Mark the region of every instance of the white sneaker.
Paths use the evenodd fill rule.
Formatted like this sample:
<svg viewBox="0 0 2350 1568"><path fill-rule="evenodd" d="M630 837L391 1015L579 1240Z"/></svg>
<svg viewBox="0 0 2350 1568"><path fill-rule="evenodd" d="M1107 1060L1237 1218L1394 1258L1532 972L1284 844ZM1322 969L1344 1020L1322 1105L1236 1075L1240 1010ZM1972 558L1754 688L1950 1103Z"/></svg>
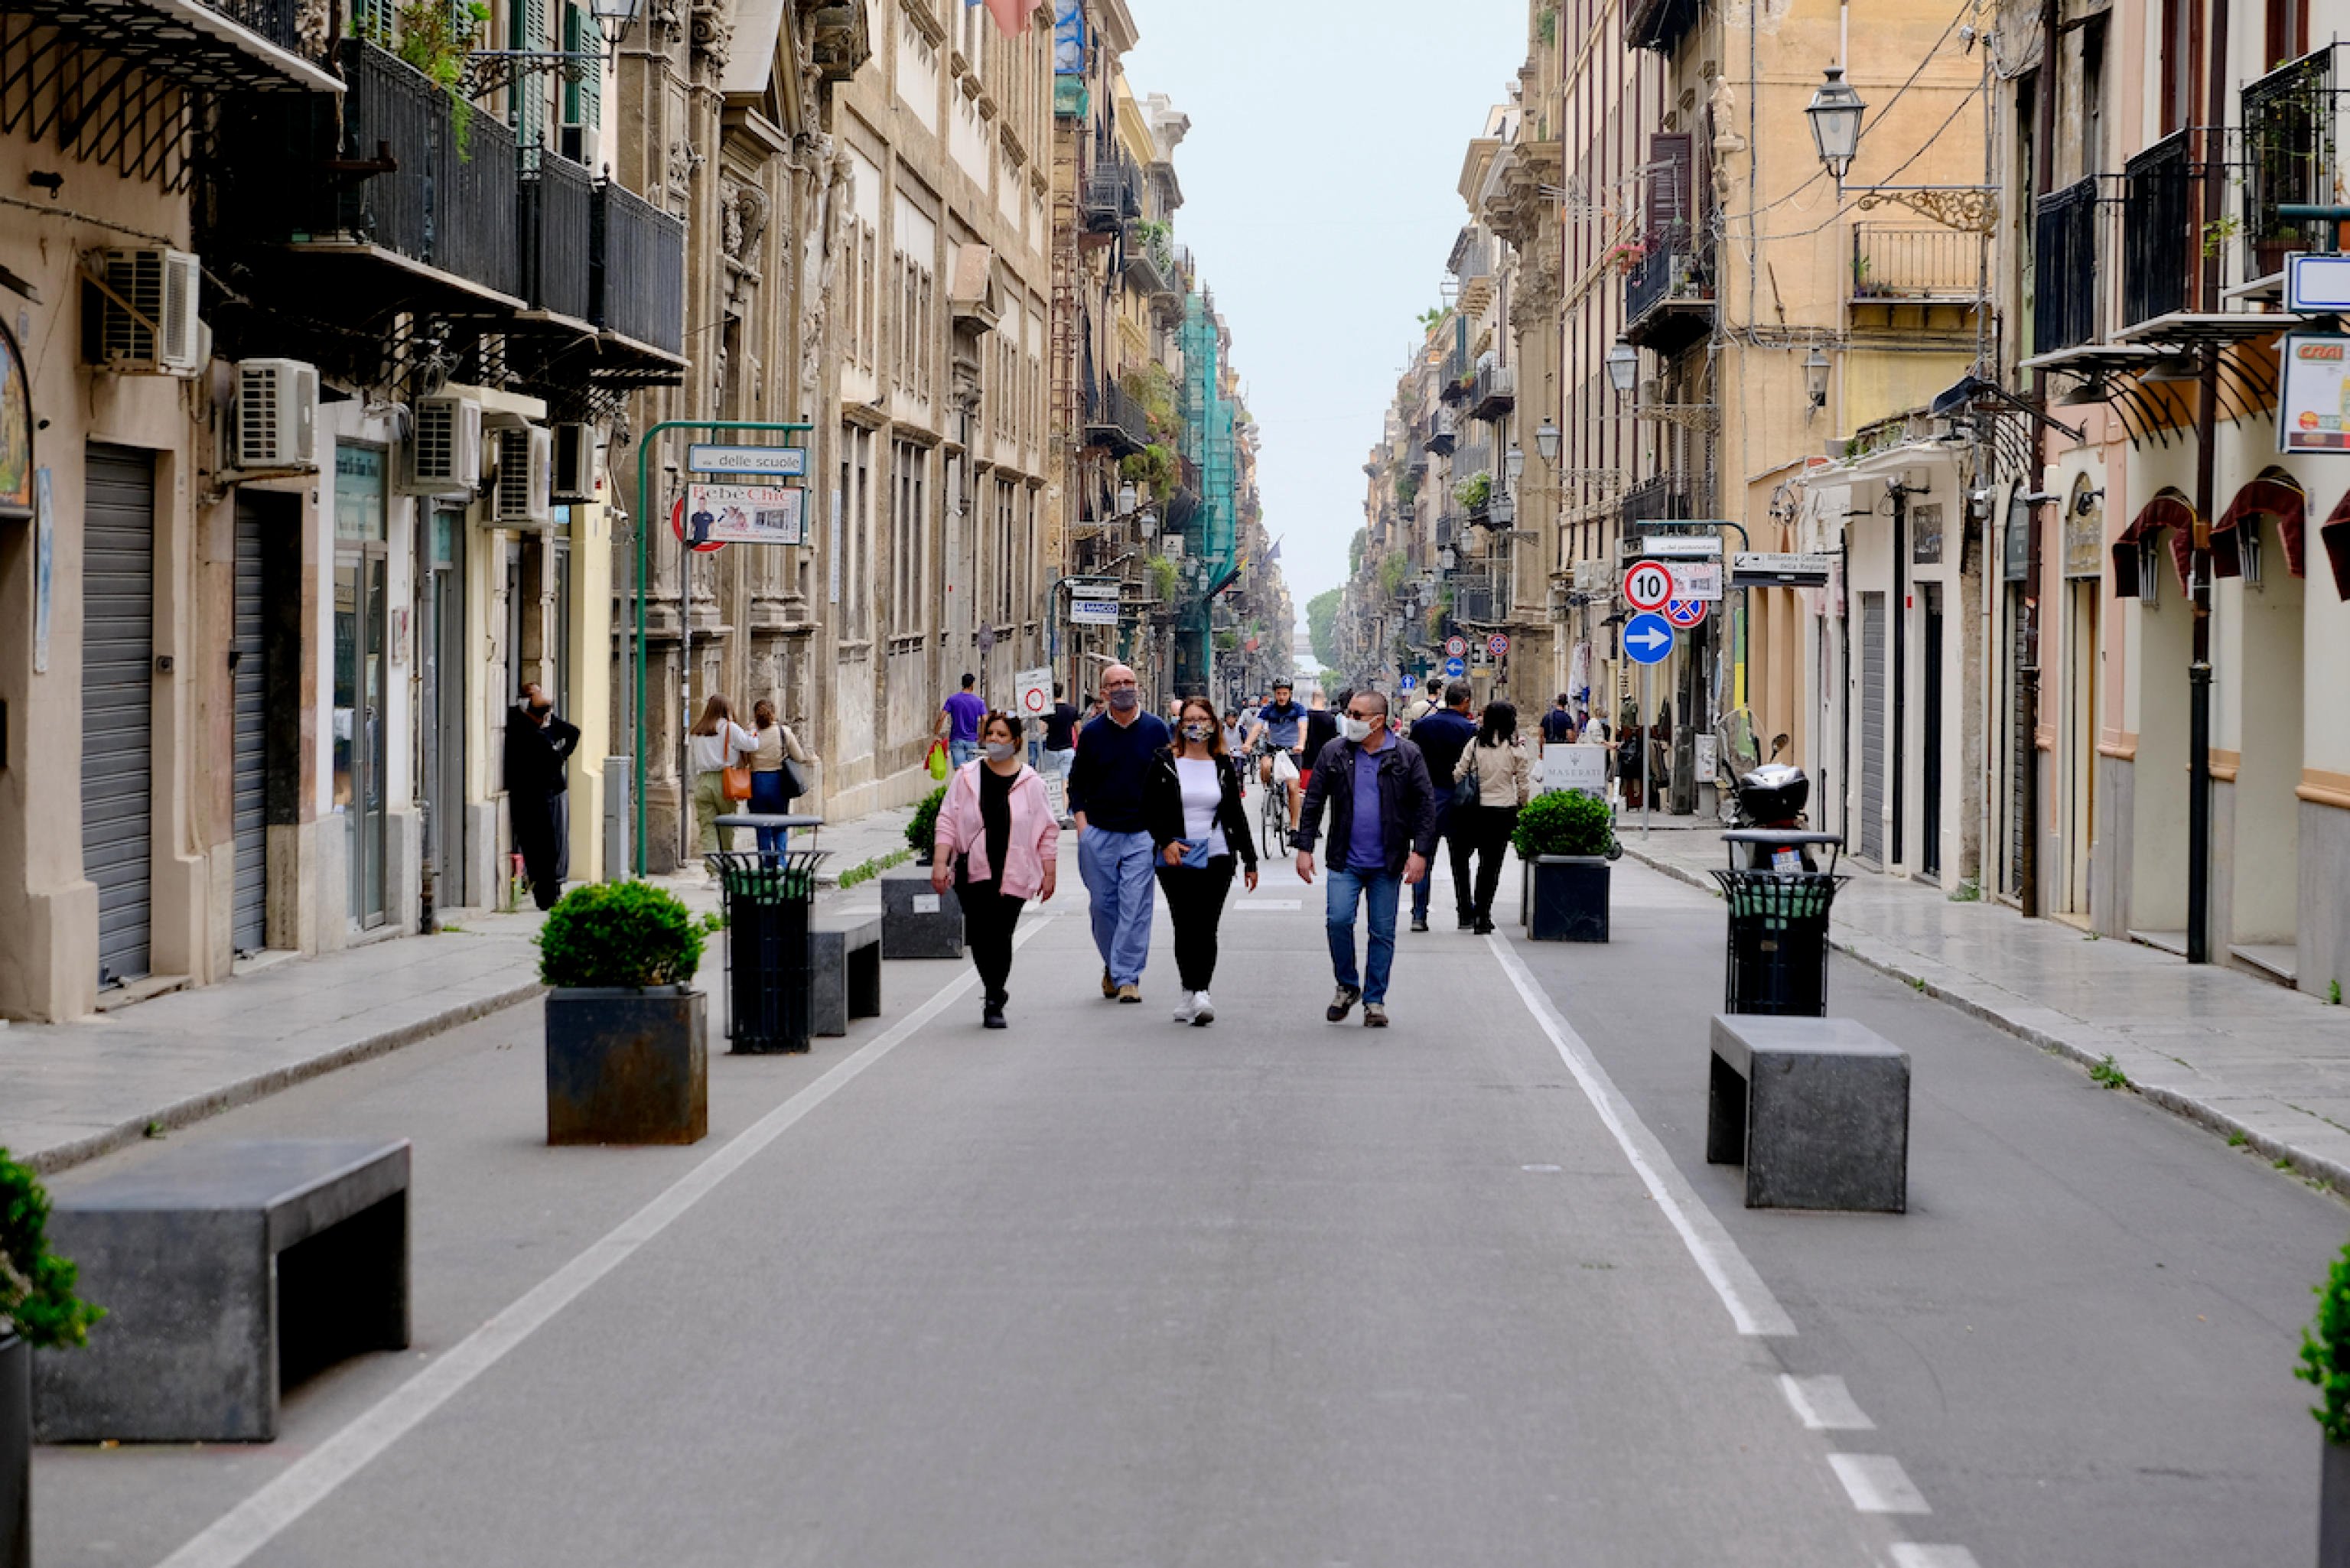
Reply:
<svg viewBox="0 0 2350 1568"><path fill-rule="evenodd" d="M1198 1016L1198 993L1185 992L1181 1002L1174 1011L1172 1016L1175 1022L1187 1024L1194 1023Z"/></svg>
<svg viewBox="0 0 2350 1568"><path fill-rule="evenodd" d="M1193 1014L1190 1022L1195 1026L1201 1026L1213 1023L1214 1012L1209 993L1201 990L1193 996Z"/></svg>

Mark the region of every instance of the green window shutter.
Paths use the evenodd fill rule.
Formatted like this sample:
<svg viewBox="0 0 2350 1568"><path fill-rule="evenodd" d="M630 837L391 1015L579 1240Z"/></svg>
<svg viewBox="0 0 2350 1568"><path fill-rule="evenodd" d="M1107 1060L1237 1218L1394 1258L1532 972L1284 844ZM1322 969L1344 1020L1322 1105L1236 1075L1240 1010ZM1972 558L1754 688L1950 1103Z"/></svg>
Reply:
<svg viewBox="0 0 2350 1568"><path fill-rule="evenodd" d="M564 93L564 123L594 128L600 124L600 104L602 37L580 5L566 4L564 48L570 53L593 57L592 60L582 62L579 80L572 81L567 77Z"/></svg>
<svg viewBox="0 0 2350 1568"><path fill-rule="evenodd" d="M512 90L512 118L519 146L525 149L545 145L546 88L544 74L535 71L518 72ZM513 0L510 11L510 48L517 51L544 52L551 48L545 0Z"/></svg>

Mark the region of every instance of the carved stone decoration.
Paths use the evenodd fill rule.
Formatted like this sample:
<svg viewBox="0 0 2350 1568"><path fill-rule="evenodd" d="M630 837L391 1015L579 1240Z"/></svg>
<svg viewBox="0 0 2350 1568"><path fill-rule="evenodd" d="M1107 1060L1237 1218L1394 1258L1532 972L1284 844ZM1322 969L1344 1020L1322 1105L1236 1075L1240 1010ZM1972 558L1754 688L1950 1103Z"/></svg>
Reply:
<svg viewBox="0 0 2350 1568"><path fill-rule="evenodd" d="M1904 205L1938 223L1964 232L1987 235L1996 232L2000 207L1997 191L1981 187L1926 187L1908 190L1890 189L1861 193L1856 205L1864 212L1887 204Z"/></svg>
<svg viewBox="0 0 2350 1568"><path fill-rule="evenodd" d="M706 156L696 150L688 139L679 138L672 140L669 148L667 169L669 182L672 187L682 191L706 162Z"/></svg>
<svg viewBox="0 0 2350 1568"><path fill-rule="evenodd" d="M302 0L295 18L295 32L304 56L315 59L324 59L333 39L334 28L329 0Z"/></svg>
<svg viewBox="0 0 2350 1568"><path fill-rule="evenodd" d="M854 162L846 151L837 149L829 135L810 137L805 166L823 179L822 188L813 198L816 217L807 234L815 276L803 286L800 349L801 394L805 409L816 407L826 349L825 336L837 278L841 225L852 202Z"/></svg>
<svg viewBox="0 0 2350 1568"><path fill-rule="evenodd" d="M743 261L755 255L768 222L770 204L764 192L755 185L729 182L723 192L721 201L722 231L721 239L723 252L730 260Z"/></svg>
<svg viewBox="0 0 2350 1568"><path fill-rule="evenodd" d="M706 62L714 69L723 67L727 62L731 47L733 22L729 0L692 0L691 17L691 35L693 52L697 58Z"/></svg>
<svg viewBox="0 0 2350 1568"><path fill-rule="evenodd" d="M683 16L677 0L649 0L646 13L649 24L673 36L683 26Z"/></svg>

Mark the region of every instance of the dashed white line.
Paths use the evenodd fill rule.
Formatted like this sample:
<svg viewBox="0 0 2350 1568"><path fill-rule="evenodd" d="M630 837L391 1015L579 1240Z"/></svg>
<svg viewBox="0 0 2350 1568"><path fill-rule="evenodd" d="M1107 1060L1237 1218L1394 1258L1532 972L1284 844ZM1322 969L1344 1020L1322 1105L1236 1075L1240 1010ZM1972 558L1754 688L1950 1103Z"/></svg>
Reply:
<svg viewBox="0 0 2350 1568"><path fill-rule="evenodd" d="M1980 1568L1977 1561L1969 1550L1961 1546L1895 1543L1892 1548L1894 1568Z"/></svg>
<svg viewBox="0 0 2350 1568"><path fill-rule="evenodd" d="M1856 1510L1865 1513L1893 1514L1927 1514L1932 1511L1897 1459L1889 1456L1837 1453L1829 1455L1829 1461Z"/></svg>
<svg viewBox="0 0 2350 1568"><path fill-rule="evenodd" d="M1783 1393L1806 1428L1814 1430L1873 1430L1876 1425L1856 1405L1841 1376L1828 1376L1800 1377L1783 1374L1779 1380Z"/></svg>

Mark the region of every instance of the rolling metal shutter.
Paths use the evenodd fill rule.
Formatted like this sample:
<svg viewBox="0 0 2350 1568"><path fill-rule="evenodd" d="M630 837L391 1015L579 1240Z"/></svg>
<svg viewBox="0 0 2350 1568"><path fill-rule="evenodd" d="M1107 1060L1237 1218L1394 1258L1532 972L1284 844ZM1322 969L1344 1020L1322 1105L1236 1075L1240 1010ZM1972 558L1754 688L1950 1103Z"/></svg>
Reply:
<svg viewBox="0 0 2350 1568"><path fill-rule="evenodd" d="M265 805L266 762L264 518L260 506L240 498L235 509L234 625L231 654L234 697L233 809L235 861L232 919L232 945L241 952L259 951L265 944L266 833Z"/></svg>
<svg viewBox="0 0 2350 1568"><path fill-rule="evenodd" d="M1858 855L1881 865L1885 855L1884 810L1886 796L1887 753L1886 717L1887 680L1886 656L1886 597L1882 592L1861 595L1861 693L1860 714L1861 791Z"/></svg>
<svg viewBox="0 0 2350 1568"><path fill-rule="evenodd" d="M87 450L83 576L82 842L84 875L99 887L100 983L104 986L145 976L150 970L150 937L152 695L153 463L148 452L92 443Z"/></svg>

